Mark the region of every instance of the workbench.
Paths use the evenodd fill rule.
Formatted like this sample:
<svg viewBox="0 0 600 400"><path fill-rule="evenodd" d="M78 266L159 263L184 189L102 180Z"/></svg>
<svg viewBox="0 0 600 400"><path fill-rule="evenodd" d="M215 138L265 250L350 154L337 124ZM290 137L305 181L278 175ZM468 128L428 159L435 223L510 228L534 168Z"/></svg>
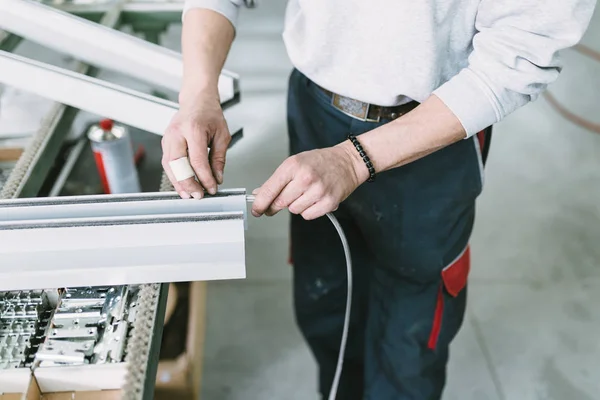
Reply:
<svg viewBox="0 0 600 400"><path fill-rule="evenodd" d="M19 198L91 195L100 193L101 187L87 139L83 136L74 140L68 136L80 111L79 107L55 102L47 114L41 126L24 149L6 149L0 160L0 198ZM183 1L123 1L115 8L116 1L99 0L95 2L61 1L41 1L55 8L116 30L125 28L144 37L148 42L159 44L161 35L171 24L180 24ZM43 398L110 399L153 399L169 288L167 283L142 285L134 289L143 291L153 300L145 305L152 316L151 334L143 346L134 347L139 354L128 354L123 364L134 361L141 363L135 375L131 375L131 369L122 369L120 377L124 382L117 389L113 383L106 387L112 390L92 391L74 391L63 396L49 394ZM135 146L142 145L146 154L138 166L143 192L153 192L169 189L160 165L160 136L135 126L128 126ZM38 369L18 368L18 371L0 371L0 400L21 399L23 394L3 392L2 383L9 382L28 386L25 390L29 396L42 396L40 388L53 387L52 369ZM227 110L240 102L238 76L225 70L219 87L225 89L221 97L223 109ZM0 31L0 50L9 53L14 52L25 38L6 31ZM204 285L199 282L188 286L188 296L202 308ZM74 67L77 73L90 77L97 76L102 67L80 62ZM153 94L165 93L163 98L175 93L173 84L157 85ZM241 124L228 120L234 138L232 145L242 136ZM191 322L197 337L188 340L202 342L201 322L196 319ZM54 298L54 302L66 293L64 288L53 288L44 295ZM111 373L98 368L93 370L106 379L110 379ZM78 380L81 371L75 369L67 374ZM159 107L174 108L173 103L157 103ZM40 74L46 74L45 66L34 66ZM142 326L149 323L138 318L133 325ZM194 367L193 376L199 376L198 367ZM5 58L11 62L21 60ZM148 103L157 101L149 98ZM136 328L131 333L136 336ZM204 315L199 311L198 318Z"/></svg>

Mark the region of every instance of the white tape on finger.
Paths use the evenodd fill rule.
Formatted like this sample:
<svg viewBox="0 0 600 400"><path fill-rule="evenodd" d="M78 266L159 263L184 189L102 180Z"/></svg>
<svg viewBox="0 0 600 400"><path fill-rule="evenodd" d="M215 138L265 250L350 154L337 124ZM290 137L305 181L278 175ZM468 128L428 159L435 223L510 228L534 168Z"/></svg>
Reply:
<svg viewBox="0 0 600 400"><path fill-rule="evenodd" d="M177 181L180 182L195 176L194 172L187 157L183 157L169 162L169 165L174 176Z"/></svg>

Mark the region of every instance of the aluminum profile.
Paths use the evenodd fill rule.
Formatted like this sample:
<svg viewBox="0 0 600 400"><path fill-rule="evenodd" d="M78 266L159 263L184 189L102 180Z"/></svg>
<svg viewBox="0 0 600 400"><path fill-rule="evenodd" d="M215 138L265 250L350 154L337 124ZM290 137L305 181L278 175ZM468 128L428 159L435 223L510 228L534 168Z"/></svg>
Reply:
<svg viewBox="0 0 600 400"><path fill-rule="evenodd" d="M25 198L9 199L0 201L0 224L12 221L43 220L70 218L136 216L146 216L168 214L175 210L179 213L207 213L230 212L242 212L246 221L246 209L245 190L240 189L223 190L212 196L208 195L200 201L184 200L175 192L140 193L124 194L76 196L41 198Z"/></svg>
<svg viewBox="0 0 600 400"><path fill-rule="evenodd" d="M1 0L0 5L0 28L60 52L69 54L77 59L98 67L113 70L147 82L176 92L180 91L183 67L181 54L125 33L106 27L32 0ZM218 85L221 102L229 101L237 95L238 89L237 76L228 72L220 75ZM106 6L111 6L109 1Z"/></svg>
<svg viewBox="0 0 600 400"><path fill-rule="evenodd" d="M0 82L76 108L109 118L140 129L160 135L165 132L172 118L179 108L177 103L165 100L98 79L6 52L0 50ZM240 126L233 123L230 117L230 110L225 110L224 114L231 133L241 130Z"/></svg>
<svg viewBox="0 0 600 400"><path fill-rule="evenodd" d="M229 193L199 201L177 199L170 193L121 196L102 196L104 201L90 202L88 198L61 198L0 201L0 290L19 290L52 287L66 287L135 284L245 278L245 195Z"/></svg>

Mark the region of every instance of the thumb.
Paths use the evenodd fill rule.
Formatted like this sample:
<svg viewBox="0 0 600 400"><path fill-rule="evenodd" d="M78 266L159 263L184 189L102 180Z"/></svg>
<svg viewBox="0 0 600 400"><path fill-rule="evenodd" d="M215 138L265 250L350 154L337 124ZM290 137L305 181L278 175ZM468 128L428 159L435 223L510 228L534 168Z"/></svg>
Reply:
<svg viewBox="0 0 600 400"><path fill-rule="evenodd" d="M225 127L218 132L213 139L209 156L212 172L219 185L223 183L223 174L226 161L226 153L231 140L231 136L227 128Z"/></svg>

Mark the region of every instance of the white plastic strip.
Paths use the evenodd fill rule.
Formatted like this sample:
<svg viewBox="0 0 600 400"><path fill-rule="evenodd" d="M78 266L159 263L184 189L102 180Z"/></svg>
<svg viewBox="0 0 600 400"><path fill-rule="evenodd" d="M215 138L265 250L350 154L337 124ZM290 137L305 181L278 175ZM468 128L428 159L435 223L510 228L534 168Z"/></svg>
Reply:
<svg viewBox="0 0 600 400"><path fill-rule="evenodd" d="M54 393L78 391L94 391L103 390L120 389L125 381L126 371L125 363L116 363L112 364L95 364L80 366L68 366L37 368L33 371L41 393Z"/></svg>
<svg viewBox="0 0 600 400"><path fill-rule="evenodd" d="M21 368L17 369L12 369L0 370L0 395L5 394L22 394L27 392L31 378L31 372L30 368Z"/></svg>
<svg viewBox="0 0 600 400"><path fill-rule="evenodd" d="M179 92L181 85L183 67L181 54L119 31L108 28L31 0L0 0L0 28L60 52L68 54L89 64L119 72L174 91ZM218 85L219 92L222 102L230 100L234 97L237 90L237 76L228 72L220 75Z"/></svg>
<svg viewBox="0 0 600 400"><path fill-rule="evenodd" d="M215 196L207 196L201 200L182 200L176 192L141 193L114 195L77 196L46 198L16 199L0 200L0 223L34 220L52 220L68 218L93 218L139 216L163 215L234 212L242 212L246 221L246 203L245 190L237 189L232 189L218 192Z"/></svg>
<svg viewBox="0 0 600 400"><path fill-rule="evenodd" d="M245 278L244 226L242 214L232 214L214 219L192 214L173 219L166 216L158 216L150 218L92 219L57 221L33 221L19 225L4 225L0 232L0 290L14 290L39 289L47 287L92 286L234 279Z"/></svg>
<svg viewBox="0 0 600 400"><path fill-rule="evenodd" d="M237 190L201 200L181 200L173 193L139 194L131 195L0 200L0 290L40 289L50 287L89 286L236 279L245 278L244 218L246 206L245 196Z"/></svg>
<svg viewBox="0 0 600 400"><path fill-rule="evenodd" d="M0 82L76 108L90 112L162 136L178 107L176 103L165 100L107 82L6 52L0 50ZM230 111L226 110L225 114L231 134L241 130L240 124L231 123Z"/></svg>

